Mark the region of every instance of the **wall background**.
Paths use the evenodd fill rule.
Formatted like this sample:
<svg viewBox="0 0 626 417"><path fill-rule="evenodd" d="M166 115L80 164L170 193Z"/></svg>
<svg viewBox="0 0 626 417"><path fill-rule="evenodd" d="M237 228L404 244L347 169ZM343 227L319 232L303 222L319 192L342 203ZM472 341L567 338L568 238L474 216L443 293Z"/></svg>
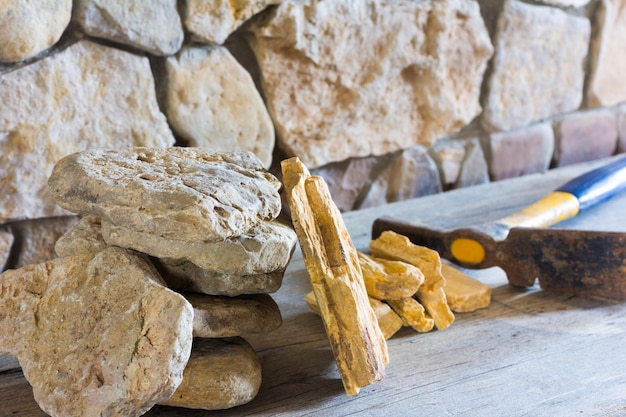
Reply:
<svg viewBox="0 0 626 417"><path fill-rule="evenodd" d="M249 0L227 1L125 0L42 0L26 2L14 0L0 3L0 211L0 265L15 267L51 258L54 241L77 219L55 206L47 190L47 178L57 160L70 153L93 147L166 146L200 146L223 150L245 149L254 152L267 168L278 174L280 159L297 155L311 170L325 178L340 210L347 211L537 172L577 162L600 158L626 151L626 0L477 1L473 0Z"/></svg>

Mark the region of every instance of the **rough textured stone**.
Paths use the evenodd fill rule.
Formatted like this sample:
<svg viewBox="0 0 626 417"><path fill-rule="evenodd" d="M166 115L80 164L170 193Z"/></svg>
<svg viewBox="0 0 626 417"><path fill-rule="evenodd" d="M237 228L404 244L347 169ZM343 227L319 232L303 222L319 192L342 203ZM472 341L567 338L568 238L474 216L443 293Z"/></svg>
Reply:
<svg viewBox="0 0 626 417"><path fill-rule="evenodd" d="M368 157L366 158L360 158L350 159L343 162L328 165L312 171L312 175L317 175L323 177L328 186L333 200L340 211L345 212L353 209L362 190L366 186L370 180L370 176L377 165L378 159L374 157Z"/></svg>
<svg viewBox="0 0 626 417"><path fill-rule="evenodd" d="M473 119L481 109L478 101L481 79L493 50L476 2L467 0L418 1L342 0L284 2L266 19L261 19L251 28L254 34L252 44L262 72L263 87L270 112L274 120L281 148L290 156L298 156L309 169L351 157L380 155L419 143L429 145L437 138L458 130Z"/></svg>
<svg viewBox="0 0 626 417"><path fill-rule="evenodd" d="M264 220L277 217L281 208L281 201L278 193L281 183L264 169L259 160L248 152L219 153L197 148L174 148L165 149L151 148L137 148L118 150L94 149L66 156L56 164L49 180L50 191L59 205L75 213L96 215L116 225L127 227L136 231L189 242L220 240L243 234Z"/></svg>
<svg viewBox="0 0 626 417"><path fill-rule="evenodd" d="M417 145L393 156L386 167L372 184L365 198L359 208L365 208L437 193L443 191L437 166L424 147Z"/></svg>
<svg viewBox="0 0 626 417"><path fill-rule="evenodd" d="M97 254L60 258L45 263L7 271L0 275L0 350L6 349L18 357L26 378L33 387L34 397L44 412L54 416L140 416L155 404L170 397L180 383L191 350L193 309L183 297L163 287L150 264L140 257L118 248L109 248Z"/></svg>
<svg viewBox="0 0 626 417"><path fill-rule="evenodd" d="M191 146L208 148L219 151L247 150L253 152L261 161L266 168L271 164L275 138L274 126L263 101L250 75L224 47L210 47L206 48L186 47L176 56L168 58L166 62L166 72L165 103L168 119L174 131Z"/></svg>
<svg viewBox="0 0 626 417"><path fill-rule="evenodd" d="M265 294L245 295L234 297L226 297L187 293L185 297L192 305L194 309L194 337L218 338L239 336L256 333L267 333L277 329L282 323L282 317L278 306L270 296Z"/></svg>
<svg viewBox="0 0 626 417"><path fill-rule="evenodd" d="M192 352L188 365L185 369L182 383L171 398L160 404L194 409L217 410L230 408L250 402L257 394L262 381L262 370L259 358L248 342L241 338L215 339L206 339L200 338L194 340Z"/></svg>
<svg viewBox="0 0 626 417"><path fill-rule="evenodd" d="M626 152L626 105L621 105L623 106L618 107L616 111L617 126L618 134L618 152Z"/></svg>
<svg viewBox="0 0 626 417"><path fill-rule="evenodd" d="M598 29L593 38L591 58L592 72L587 93L588 104L593 107L613 105L626 100L626 85L624 81L624 73L626 73L626 56L623 51L626 43L626 0L602 0L596 16L596 25Z"/></svg>
<svg viewBox="0 0 626 417"><path fill-rule="evenodd" d="M291 228L276 221L264 221L245 233L231 238L218 241L204 242L188 242L164 238L159 236L135 231L125 227L117 226L102 220L102 235L107 244L133 249L160 258L170 258L190 261L201 268L224 274L251 275L285 269L288 264L297 241L295 233Z"/></svg>
<svg viewBox="0 0 626 417"><path fill-rule="evenodd" d="M284 274L284 270L274 271L253 275L242 276L235 274L224 274L202 269L190 262L171 259L153 259L163 278L171 288L211 295L218 295L235 296L248 293L274 293L281 287Z"/></svg>
<svg viewBox="0 0 626 417"><path fill-rule="evenodd" d="M554 134L550 123L541 123L526 128L505 132L491 134L489 138L489 168L492 180L498 180L534 173L543 172L549 168L554 150Z"/></svg>
<svg viewBox="0 0 626 417"><path fill-rule="evenodd" d="M270 5L279 3L283 0L187 0L184 15L184 20L185 26L190 33L193 40L203 43L218 44L222 44L232 32L233 32L247 20Z"/></svg>
<svg viewBox="0 0 626 417"><path fill-rule="evenodd" d="M14 71L2 74L0 81L0 95L3 99L0 108L0 221L45 217L69 214L57 206L49 194L47 180L55 163L63 156L87 148L145 146L163 147L173 145L174 139L163 114L158 109L153 79L148 60L132 54L86 41L81 41L54 55Z"/></svg>
<svg viewBox="0 0 626 417"><path fill-rule="evenodd" d="M573 7L582 7L587 5L590 1L591 0L540 0L543 2L549 4L558 6Z"/></svg>
<svg viewBox="0 0 626 417"><path fill-rule="evenodd" d="M21 61L34 56L56 43L60 38L70 21L72 10L72 0L2 0L0 4L0 46L0 62L8 63Z"/></svg>
<svg viewBox="0 0 626 417"><path fill-rule="evenodd" d="M556 8L528 4L513 0L507 0L499 19L495 37L495 54L492 63L492 73L488 81L488 91L485 101L485 107L481 120L486 128L493 131L508 130L526 125L545 118L577 109L582 101L582 93L585 73L583 64L587 54L590 35L590 23L588 19L571 15Z"/></svg>
<svg viewBox="0 0 626 417"><path fill-rule="evenodd" d="M12 232L4 230L0 230L0 271L3 271L6 265L9 258L12 247L14 240L14 236Z"/></svg>
<svg viewBox="0 0 626 417"><path fill-rule="evenodd" d="M58 217L24 221L11 223L10 227L19 242L19 248L15 248L15 256L11 268L17 268L31 264L39 264L56 258L55 245L58 239L66 233L78 220L77 216L65 216Z"/></svg>
<svg viewBox="0 0 626 417"><path fill-rule="evenodd" d="M490 181L487 162L481 145L478 139L471 139L466 142L465 149L465 156L456 181L453 188L462 188L487 183Z"/></svg>
<svg viewBox="0 0 626 417"><path fill-rule="evenodd" d="M57 239L54 247L55 253L60 257L81 255L84 254L95 254L107 248L108 244L104 241L101 231L101 219L96 216L85 216L79 219L69 230Z"/></svg>
<svg viewBox="0 0 626 417"><path fill-rule="evenodd" d="M555 122L556 144L554 159L555 166L561 166L608 157L615 152L617 145L617 134L616 119L614 111L610 109L602 109L593 111L576 113L566 116Z"/></svg>
<svg viewBox="0 0 626 417"><path fill-rule="evenodd" d="M448 140L444 141L438 141L434 146L429 149L429 152L439 168L442 184L448 187L456 182L459 176L462 164L465 157L466 150L464 142L456 140Z"/></svg>
<svg viewBox="0 0 626 417"><path fill-rule="evenodd" d="M88 35L109 40L142 49L157 55L168 55L176 53L180 48L184 39L184 35L181 20L177 13L177 0L77 0L74 5L75 10L74 17Z"/></svg>

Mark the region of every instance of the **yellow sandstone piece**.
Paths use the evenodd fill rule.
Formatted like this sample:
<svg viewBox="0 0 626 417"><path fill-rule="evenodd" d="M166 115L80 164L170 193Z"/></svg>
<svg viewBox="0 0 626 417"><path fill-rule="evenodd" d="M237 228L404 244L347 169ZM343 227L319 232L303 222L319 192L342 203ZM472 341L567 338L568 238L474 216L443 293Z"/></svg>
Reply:
<svg viewBox="0 0 626 417"><path fill-rule="evenodd" d="M358 254L363 277L367 292L370 296L380 300L399 299L410 297L417 292L424 281L424 274L416 267L405 262L395 261L373 257L360 252Z"/></svg>
<svg viewBox="0 0 626 417"><path fill-rule="evenodd" d="M392 231L384 231L377 239L370 241L370 248L373 255L382 258L406 262L419 268L424 275L424 282L415 296L433 319L437 328L442 330L450 326L454 320L454 315L447 303L446 295L443 289L445 281L441 271L442 263L438 253L431 249L413 244L407 237Z"/></svg>
<svg viewBox="0 0 626 417"><path fill-rule="evenodd" d="M445 279L444 289L448 304L453 312L459 313L472 312L478 309L485 308L490 305L491 297L491 287L469 276L458 269L446 264L442 264L442 273Z"/></svg>
<svg viewBox="0 0 626 417"><path fill-rule="evenodd" d="M385 338L388 339L392 337L403 325L403 321L391 308L388 304L372 297L369 297L370 306L371 306L376 316L380 328ZM320 315L320 309L317 303L314 292L312 291L305 296L305 301L309 308L316 314Z"/></svg>
<svg viewBox="0 0 626 417"><path fill-rule="evenodd" d="M438 288L431 291L418 291L416 295L417 300L421 303L429 314L433 319L437 329L442 330L450 326L454 321L455 317L448 304L444 290L444 288Z"/></svg>
<svg viewBox="0 0 626 417"><path fill-rule="evenodd" d="M444 279L441 272L441 261L438 253L431 249L413 244L407 237L392 231L384 231L378 238L371 241L369 246L373 256L386 259L406 262L419 268L424 276L424 282L420 289L424 291L430 291L444 286Z"/></svg>
<svg viewBox="0 0 626 417"><path fill-rule="evenodd" d="M386 339L391 338L403 325L403 321L399 315L395 312L392 309L388 304L373 297L369 297L370 304L375 313L378 320L378 323Z"/></svg>
<svg viewBox="0 0 626 417"><path fill-rule="evenodd" d="M389 360L386 342L375 315L369 303L356 250L344 224L340 212L332 200L326 184L321 177L312 177L297 157L281 161L285 191L293 223L325 328L346 393L351 396L359 393L360 389L384 378L385 367Z"/></svg>
<svg viewBox="0 0 626 417"><path fill-rule="evenodd" d="M431 331L434 326L434 320L426 312L423 306L418 301L411 297L407 297L399 300L387 300L387 302L402 320L405 326L409 326L418 332L422 333Z"/></svg>

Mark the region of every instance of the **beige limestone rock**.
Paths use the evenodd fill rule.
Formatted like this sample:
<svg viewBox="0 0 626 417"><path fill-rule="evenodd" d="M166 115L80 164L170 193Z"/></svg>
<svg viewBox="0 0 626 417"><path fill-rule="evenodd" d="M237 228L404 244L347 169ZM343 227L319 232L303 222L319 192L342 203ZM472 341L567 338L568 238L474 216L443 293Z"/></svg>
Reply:
<svg viewBox="0 0 626 417"><path fill-rule="evenodd" d="M540 0L543 2L549 4L558 6L571 7L582 7L587 5L590 1L591 0Z"/></svg>
<svg viewBox="0 0 626 417"><path fill-rule="evenodd" d="M101 233L101 219L96 216L85 216L80 219L56 241L54 248L56 254L61 257L69 256L73 256L85 254L95 254L109 247L104 240Z"/></svg>
<svg viewBox="0 0 626 417"><path fill-rule="evenodd" d="M189 261L201 268L224 274L241 275L253 275L278 270L284 270L289 262L297 241L295 233L291 228L276 221L264 221L247 232L238 236L219 241L207 242L188 242L163 238L159 236L135 231L125 227L117 226L102 220L102 236L108 244L136 250L158 258L165 258L185 260Z"/></svg>
<svg viewBox="0 0 626 417"><path fill-rule="evenodd" d="M581 103L585 73L584 64L589 46L590 32L590 23L587 18L570 15L560 9L529 4L514 0L507 0L498 22L495 37L495 54L492 63L492 73L488 81L488 91L481 120L482 124L491 131L508 130L526 125L554 115L577 109Z"/></svg>
<svg viewBox="0 0 626 417"><path fill-rule="evenodd" d="M466 141L466 153L457 180L454 185L454 188L462 188L487 183L490 181L488 170L488 166L479 138L473 138Z"/></svg>
<svg viewBox="0 0 626 417"><path fill-rule="evenodd" d="M241 338L215 339L207 339L199 338L194 340L191 356L185 369L182 383L171 398L161 404L171 406L195 409L215 410L226 409L247 403L253 399L257 394L262 381L262 370L259 358L248 342Z"/></svg>
<svg viewBox="0 0 626 417"><path fill-rule="evenodd" d="M467 0L415 1L345 0L283 2L267 19L259 19L251 28L254 35L251 43L262 71L263 88L278 135L280 147L289 155L298 156L309 169L351 157L379 155L420 143L430 145L438 138L458 130L480 113L479 98L481 79L493 50L476 2Z"/></svg>
<svg viewBox="0 0 626 417"><path fill-rule="evenodd" d="M58 216L69 214L57 206L49 193L47 181L55 163L65 155L88 148L123 148L133 146L167 147L173 145L174 139L163 115L157 105L154 83L148 59L87 41L81 41L56 54L1 76L0 95L3 99L0 108L0 221Z"/></svg>
<svg viewBox="0 0 626 417"><path fill-rule="evenodd" d="M0 230L0 271L3 271L6 265L10 255L11 250L14 240L14 234L10 231Z"/></svg>
<svg viewBox="0 0 626 417"><path fill-rule="evenodd" d="M172 259L154 259L153 261L170 287L180 290L212 295L235 296L248 293L274 293L281 287L284 274L284 270L273 271L252 275L225 274L203 269L190 262Z"/></svg>
<svg viewBox="0 0 626 417"><path fill-rule="evenodd" d="M279 3L283 0L187 0L184 12L184 21L186 29L190 32L192 39L199 42L221 45L226 39L233 32L247 20L270 5Z"/></svg>
<svg viewBox="0 0 626 417"><path fill-rule="evenodd" d="M15 249L15 259L12 268L18 268L26 265L43 263L56 257L55 247L57 240L73 227L78 220L78 216L62 216L42 219L21 221L12 223L10 227L12 231L15 235L19 244Z"/></svg>
<svg viewBox="0 0 626 417"><path fill-rule="evenodd" d="M60 38L70 21L72 10L72 0L1 0L0 5L0 55L0 62L9 63L21 61L34 56L56 43Z"/></svg>
<svg viewBox="0 0 626 417"><path fill-rule="evenodd" d="M198 148L173 147L168 149L148 148L136 148L117 150L95 149L69 155L57 163L49 179L50 190L58 205L76 213L97 215L114 224L130 228L138 232L161 236L165 238L190 242L222 240L243 234L264 220L277 217L282 206L278 190L281 185L277 178L267 172L257 158L249 152L220 153Z"/></svg>
<svg viewBox="0 0 626 417"><path fill-rule="evenodd" d="M626 43L626 0L601 0L596 17L597 31L594 36L590 57L592 69L587 95L587 101L590 106L594 107L609 106L626 101L626 86L623 80L626 69L626 56L623 51Z"/></svg>
<svg viewBox="0 0 626 417"><path fill-rule="evenodd" d="M185 297L192 305L194 309L194 337L219 338L239 336L246 334L267 333L279 328L282 323L282 317L278 306L270 296L266 294L242 295L235 297L225 297L186 293Z"/></svg>
<svg viewBox="0 0 626 417"><path fill-rule="evenodd" d="M618 135L618 139L617 152L626 152L626 104L619 106L616 110L616 120Z"/></svg>
<svg viewBox="0 0 626 417"><path fill-rule="evenodd" d="M614 154L618 143L618 136L616 116L614 109L596 109L591 111L572 113L556 120L554 124L555 128L556 143L553 164L558 167L580 162L589 161L605 158Z"/></svg>
<svg viewBox="0 0 626 417"><path fill-rule="evenodd" d="M274 128L270 116L250 74L240 65L225 47L186 47L177 55L166 59L166 113L173 130L191 146L208 148L219 151L247 150L253 152L267 169L271 164L275 138Z"/></svg>
<svg viewBox="0 0 626 417"><path fill-rule="evenodd" d="M181 19L177 12L177 0L76 0L74 18L88 35L109 40L142 49L156 55L170 55L176 53L180 48L184 40L184 36Z"/></svg>
<svg viewBox="0 0 626 417"><path fill-rule="evenodd" d="M316 175L322 177L328 185L330 191L333 199L340 211L345 212L350 211L358 207L360 197L362 190L371 181L371 177L376 175L375 169L379 164L379 158L373 157L368 157L364 158L353 158L337 163L327 165L311 171L312 175Z"/></svg>
<svg viewBox="0 0 626 417"><path fill-rule="evenodd" d="M428 153L427 149L420 145L416 145L387 157L386 165L380 169L379 174L369 185L358 208L366 208L442 192L442 186L437 165Z"/></svg>
<svg viewBox="0 0 626 417"><path fill-rule="evenodd" d="M140 416L155 404L169 398L180 384L184 369L189 357L192 343L193 309L183 297L162 286L152 266L141 257L119 248L109 248L97 254L60 258L45 263L7 271L0 275L0 350L7 350L18 357L26 378L33 387L35 399L45 413L54 416Z"/></svg>
<svg viewBox="0 0 626 417"><path fill-rule="evenodd" d="M492 179L498 180L536 173L545 172L550 166L555 148L554 132L551 123L540 123L514 130L490 134L488 141L489 157L489 168Z"/></svg>

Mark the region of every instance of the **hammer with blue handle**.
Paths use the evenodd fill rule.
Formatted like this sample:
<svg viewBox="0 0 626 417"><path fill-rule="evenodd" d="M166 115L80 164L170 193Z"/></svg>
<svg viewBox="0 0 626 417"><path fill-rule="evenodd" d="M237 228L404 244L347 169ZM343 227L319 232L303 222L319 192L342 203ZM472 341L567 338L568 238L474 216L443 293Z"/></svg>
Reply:
<svg viewBox="0 0 626 417"><path fill-rule="evenodd" d="M513 214L496 221L454 230L439 230L384 217L375 220L372 229L372 238L377 238L383 231L390 230L406 236L414 243L438 251L441 257L467 268L478 269L498 266L506 272L509 283L516 286L533 286L537 278L542 289L622 300L626 299L626 232L587 231L547 228L552 225L575 216L605 201L626 189L626 156L573 179L535 203Z"/></svg>

